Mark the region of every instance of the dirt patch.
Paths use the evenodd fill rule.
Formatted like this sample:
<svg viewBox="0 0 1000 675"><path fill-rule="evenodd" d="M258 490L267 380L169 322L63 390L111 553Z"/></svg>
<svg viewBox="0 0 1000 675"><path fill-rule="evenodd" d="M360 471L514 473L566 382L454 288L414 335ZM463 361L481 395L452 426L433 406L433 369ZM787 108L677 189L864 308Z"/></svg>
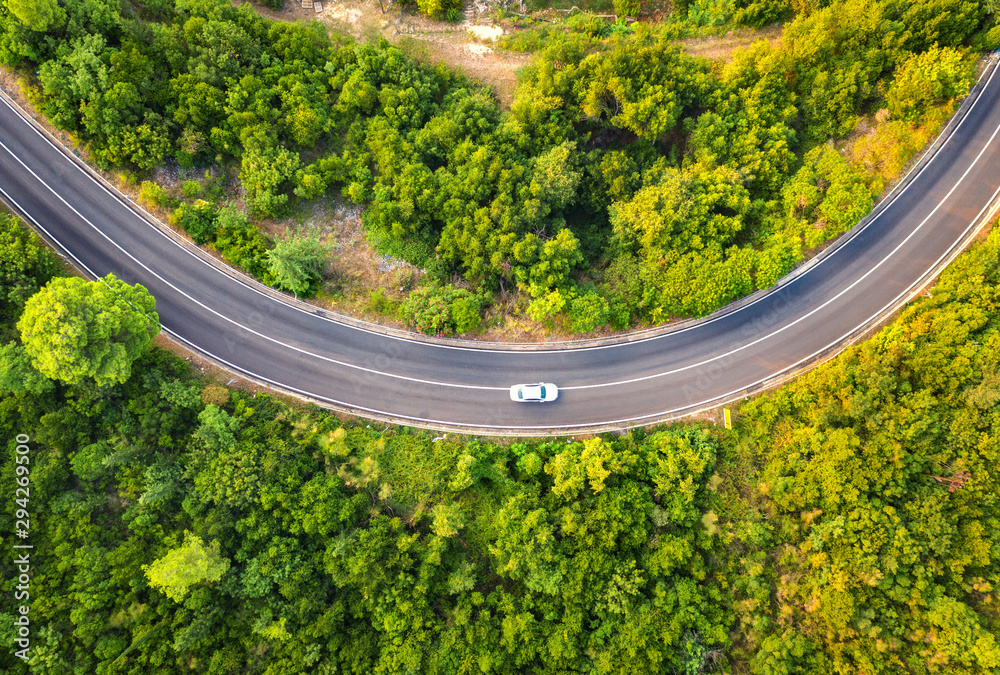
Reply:
<svg viewBox="0 0 1000 675"><path fill-rule="evenodd" d="M749 46L762 40L774 45L780 41L783 27L779 24L759 30L749 29L732 30L724 35L685 39L677 43L689 54L693 56L699 56L712 60L726 62L730 60L734 50Z"/></svg>
<svg viewBox="0 0 1000 675"><path fill-rule="evenodd" d="M485 45L477 44L470 44L466 45L467 49L473 54L480 56L493 53L493 50L489 47Z"/></svg>
<svg viewBox="0 0 1000 675"><path fill-rule="evenodd" d="M370 321L392 325L398 324L377 313L366 311L366 305L372 290L383 288L390 299L400 302L416 280L423 274L421 270L401 260L375 252L367 240L361 218L362 207L338 199L328 202L317 201L310 207L313 215L303 227L318 233L331 247L331 258L321 296L317 303L336 311L363 317ZM408 274L412 279L400 287L398 280Z"/></svg>
<svg viewBox="0 0 1000 675"><path fill-rule="evenodd" d="M724 407L717 407L689 414L681 418L679 418L687 422L705 422L710 423L720 428L724 428ZM728 406L732 415L737 404L731 404Z"/></svg>
<svg viewBox="0 0 1000 675"><path fill-rule="evenodd" d="M345 21L353 25L361 23L363 14L359 9L337 6L332 6L330 10L330 16L334 19Z"/></svg>
<svg viewBox="0 0 1000 675"><path fill-rule="evenodd" d="M485 40L494 40L500 37L504 34L504 29L497 26L488 26L474 25L467 27L467 31L473 35L476 39Z"/></svg>

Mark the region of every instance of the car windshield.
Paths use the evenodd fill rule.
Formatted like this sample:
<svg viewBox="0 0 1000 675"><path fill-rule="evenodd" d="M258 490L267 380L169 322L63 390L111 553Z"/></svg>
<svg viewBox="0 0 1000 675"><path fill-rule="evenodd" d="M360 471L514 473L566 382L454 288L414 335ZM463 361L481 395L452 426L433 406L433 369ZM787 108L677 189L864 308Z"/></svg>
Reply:
<svg viewBox="0 0 1000 675"><path fill-rule="evenodd" d="M546 391L544 386L539 386L538 389L540 393L539 394L539 398L543 398L542 399L546 398Z"/></svg>

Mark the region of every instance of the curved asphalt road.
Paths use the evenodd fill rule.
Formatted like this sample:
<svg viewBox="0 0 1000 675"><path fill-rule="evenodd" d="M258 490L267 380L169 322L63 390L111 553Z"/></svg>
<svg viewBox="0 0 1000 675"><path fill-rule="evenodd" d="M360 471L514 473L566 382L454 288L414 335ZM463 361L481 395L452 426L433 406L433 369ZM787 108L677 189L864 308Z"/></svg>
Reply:
<svg viewBox="0 0 1000 675"><path fill-rule="evenodd" d="M443 345L367 330L283 302L253 283L227 273L182 246L102 186L5 103L0 108L0 196L29 219L37 229L91 276L112 273L130 283L140 282L154 294L162 325L176 339L241 374L331 406L367 416L420 425L476 432L502 431L529 434L648 423L719 404L818 360L907 300L973 233L999 192L1000 79L991 65L936 149L911 173L910 180L854 231L769 292L686 326L619 342L550 350L510 348L457 341ZM562 389L558 402L541 405L511 403L506 390L512 383L553 381Z"/></svg>

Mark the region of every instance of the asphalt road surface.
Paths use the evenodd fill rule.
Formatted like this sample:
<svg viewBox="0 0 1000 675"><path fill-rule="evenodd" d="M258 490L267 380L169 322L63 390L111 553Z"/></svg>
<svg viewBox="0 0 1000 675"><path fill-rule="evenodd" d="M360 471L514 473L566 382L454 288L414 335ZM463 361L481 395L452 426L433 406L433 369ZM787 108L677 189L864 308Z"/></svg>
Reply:
<svg viewBox="0 0 1000 675"><path fill-rule="evenodd" d="M701 321L608 344L595 343L548 349L532 349L458 341L436 344L358 327L285 302L253 282L225 272L162 231L102 185L6 104L0 105L0 196L89 276L103 276L110 272L130 283L142 283L155 297L162 326L178 341L242 375L356 414L425 426L487 433L497 431L532 434L642 425L729 401L818 361L910 298L968 239L999 193L1000 80L991 64L934 151L911 172L910 177L861 224L818 257L781 281L772 291L723 310ZM541 381L557 383L561 391L558 401L539 405L510 402L509 385Z"/></svg>

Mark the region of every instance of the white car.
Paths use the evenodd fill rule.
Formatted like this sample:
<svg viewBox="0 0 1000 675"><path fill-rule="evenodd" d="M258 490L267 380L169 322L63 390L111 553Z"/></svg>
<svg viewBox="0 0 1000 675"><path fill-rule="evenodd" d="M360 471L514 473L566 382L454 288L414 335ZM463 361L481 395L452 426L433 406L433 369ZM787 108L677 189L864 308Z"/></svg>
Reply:
<svg viewBox="0 0 1000 675"><path fill-rule="evenodd" d="M512 401L519 402L548 402L555 401L558 397L558 389L555 384L547 383L539 383L535 384L522 384L510 386L510 397Z"/></svg>

